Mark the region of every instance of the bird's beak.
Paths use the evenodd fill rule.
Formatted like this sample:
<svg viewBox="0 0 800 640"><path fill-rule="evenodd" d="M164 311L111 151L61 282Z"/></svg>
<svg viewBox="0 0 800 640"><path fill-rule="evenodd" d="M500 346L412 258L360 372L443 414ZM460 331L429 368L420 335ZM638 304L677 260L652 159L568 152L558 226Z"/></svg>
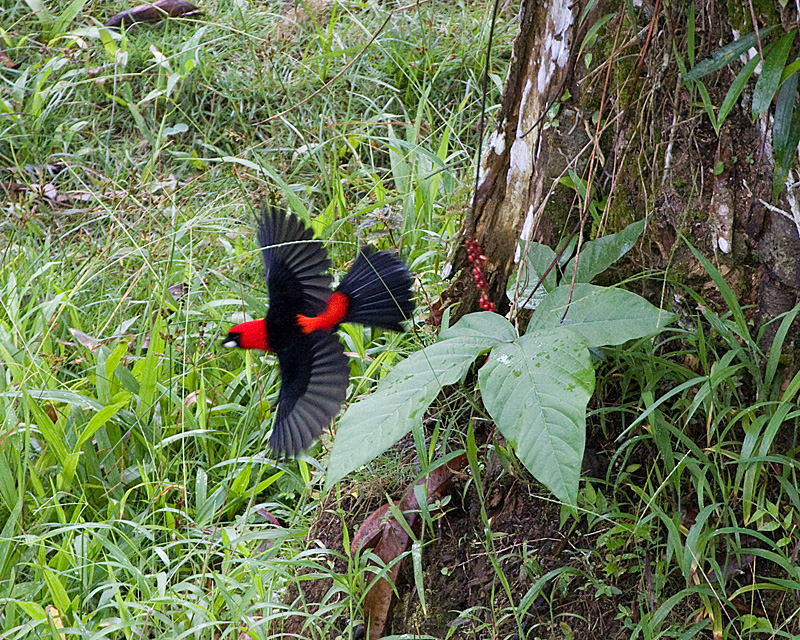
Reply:
<svg viewBox="0 0 800 640"><path fill-rule="evenodd" d="M223 340L222 345L223 347L232 348L236 347L238 346L238 342L234 339L228 339L224 341Z"/></svg>

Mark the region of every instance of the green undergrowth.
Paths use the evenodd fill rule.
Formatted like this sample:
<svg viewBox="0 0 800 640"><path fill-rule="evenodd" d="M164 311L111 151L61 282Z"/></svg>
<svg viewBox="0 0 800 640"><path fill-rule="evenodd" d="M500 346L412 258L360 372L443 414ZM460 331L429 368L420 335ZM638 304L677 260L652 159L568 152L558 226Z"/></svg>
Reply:
<svg viewBox="0 0 800 640"><path fill-rule="evenodd" d="M329 249L338 279L362 243L396 249L416 274L420 321L442 287L439 276L471 189L482 72L491 6L480 3L390 5L366 2L271 4L232 0L204 5L202 15L114 34L99 27L120 6L110 2L1 2L0 43L11 64L0 69L0 419L0 638L279 638L289 618L301 615L301 638L358 638L367 587L383 569L370 552L349 556L349 535L363 517L339 508L349 496L394 497L418 475L417 463L392 450L350 475L326 496L322 491L331 442L327 437L296 462L276 462L267 455L266 444L279 382L273 359L220 350L219 338L233 322L265 312L262 266L249 228L258 203L275 198L309 221ZM725 296L726 313L685 290L693 311L659 337L583 352L598 376L586 419L611 461L606 474L580 479L576 504L563 507L562 530L588 533L574 547L583 564L547 570L531 539L518 546L496 545L481 476L493 449L501 459L502 473L530 481L508 448L477 444L469 424L486 419L471 375L457 379L455 400L439 398L427 414L441 440L468 453L467 489L478 491L478 544L506 602L452 613L448 637L499 637L501 622L511 620L517 637L569 637L570 615L535 603L582 590L613 600L615 614L632 637L790 637L797 632L796 524L800 510L795 474L798 377L787 375L778 347L764 354L732 293ZM435 343L435 331L418 322L406 336L346 326L341 336L352 359L348 403L365 396L405 357ZM507 7L497 25L487 104L495 110L516 24ZM412 548L413 580L424 597L423 557L454 505L446 499L425 514L425 531ZM334 551L313 538L321 512L333 512L346 551ZM301 600L310 575L331 580L317 607ZM779 340L786 339L789 317L779 319ZM516 577L506 574L507 559L518 560Z"/></svg>
<svg viewBox="0 0 800 640"><path fill-rule="evenodd" d="M2 45L13 65L0 70L0 178L4 195L0 234L0 416L0 635L5 638L57 637L62 626L70 637L275 637L294 608L283 599L302 570L336 577L327 606L308 619L304 637L331 638L334 621L350 619L348 638L359 622L365 585L372 578L364 559L350 559L346 575L333 572L333 552L307 545L306 537L317 513L322 469L315 456L330 444L318 445L297 463L278 463L267 456L267 437L279 383L273 360L219 350L219 337L233 322L265 312L262 266L249 229L258 203L275 198L312 223L331 253L337 278L364 242L399 250L431 297L438 291L437 274L458 223L452 204L465 196L475 145L483 48L475 45L488 37L486 5L412 6L332 2L291 10L284 5L227 2L204 5L202 16L132 29L121 36L100 27L121 6L108 2L43 4L33 1L3 6ZM350 398L363 394L425 335L395 335L348 326L341 336L352 355ZM511 26L503 22L496 65L507 56ZM495 103L500 89L497 77L489 101Z"/></svg>
<svg viewBox="0 0 800 640"><path fill-rule="evenodd" d="M713 265L705 264L730 306L726 313L712 313L706 300L690 291L699 312L683 318L683 328L669 330L656 342L641 341L626 349L610 351L600 373L598 405L588 419L599 428L598 437L613 441L606 477L587 481L582 496L590 529L599 535L596 559L608 576L626 584L631 578L642 589L635 603L619 607L619 618L635 637L671 637L671 632L683 628L684 637L787 637L796 637L798 620L795 603L800 578L792 558L796 544L793 533L798 512L797 469L800 375L780 366L784 339L800 307L778 318L778 335L766 354L759 349L760 335L754 335L742 309ZM675 621L691 611L692 621Z"/></svg>

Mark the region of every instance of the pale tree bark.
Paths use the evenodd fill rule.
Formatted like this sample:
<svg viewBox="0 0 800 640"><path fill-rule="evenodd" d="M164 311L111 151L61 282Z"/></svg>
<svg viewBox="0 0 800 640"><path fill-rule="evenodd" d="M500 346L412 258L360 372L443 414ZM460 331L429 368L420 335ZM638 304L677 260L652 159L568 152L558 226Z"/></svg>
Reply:
<svg viewBox="0 0 800 640"><path fill-rule="evenodd" d="M487 259L484 269L489 287L489 298L497 304L497 310L503 313L509 308L505 293L521 232L529 236L537 221L541 222L541 205L546 187L548 156L551 151L550 135L543 132L542 126L549 108L559 100L570 73L577 5L569 0L553 0L553 3L522 2L519 29L515 42L501 107L481 162L481 170L472 208L465 220L462 232L465 238L476 238ZM466 268L454 287L464 292L458 316L478 308L479 292L473 285L472 273ZM467 266L466 255L456 257L455 269Z"/></svg>

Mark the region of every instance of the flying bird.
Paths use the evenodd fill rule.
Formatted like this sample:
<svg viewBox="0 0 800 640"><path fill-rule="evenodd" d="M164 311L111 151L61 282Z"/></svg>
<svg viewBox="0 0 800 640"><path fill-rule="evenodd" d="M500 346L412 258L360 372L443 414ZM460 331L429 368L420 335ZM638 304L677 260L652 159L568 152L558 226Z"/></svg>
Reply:
<svg viewBox="0 0 800 640"><path fill-rule="evenodd" d="M274 454L283 458L294 456L311 445L342 407L349 381L349 361L335 332L342 322L356 323L400 332L404 330L401 323L410 318L414 308L411 273L403 262L384 251L374 252L363 248L335 291L331 290L330 259L320 240L313 239L313 232L294 215L274 207L266 207L258 218L258 237L265 267L269 304L266 318L233 325L221 346L260 350L275 353L278 360L281 384L270 446Z"/></svg>

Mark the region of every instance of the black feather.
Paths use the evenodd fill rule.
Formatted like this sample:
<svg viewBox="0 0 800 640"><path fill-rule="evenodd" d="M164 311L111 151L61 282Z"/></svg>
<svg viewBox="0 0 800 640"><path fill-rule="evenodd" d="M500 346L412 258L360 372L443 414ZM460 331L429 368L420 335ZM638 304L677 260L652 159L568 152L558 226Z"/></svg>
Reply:
<svg viewBox="0 0 800 640"><path fill-rule="evenodd" d="M281 378L278 406L270 442L273 452L280 457L294 456L309 446L330 424L332 419L339 411L345 399L349 378L349 363L337 336L321 331L317 331L310 334L300 334L292 344L277 352Z"/></svg>
<svg viewBox="0 0 800 640"><path fill-rule="evenodd" d="M385 251L371 253L368 248L362 248L355 262L336 290L348 296L349 300L349 308L343 322L350 322L402 332L404 329L401 323L410 318L414 308L411 289L413 281L411 274L405 264Z"/></svg>
<svg viewBox="0 0 800 640"><path fill-rule="evenodd" d="M274 207L266 207L258 218L258 238L262 251L270 302L270 313L293 318L298 314L314 316L324 311L331 293L330 261L321 241L313 239L313 232L294 215Z"/></svg>

